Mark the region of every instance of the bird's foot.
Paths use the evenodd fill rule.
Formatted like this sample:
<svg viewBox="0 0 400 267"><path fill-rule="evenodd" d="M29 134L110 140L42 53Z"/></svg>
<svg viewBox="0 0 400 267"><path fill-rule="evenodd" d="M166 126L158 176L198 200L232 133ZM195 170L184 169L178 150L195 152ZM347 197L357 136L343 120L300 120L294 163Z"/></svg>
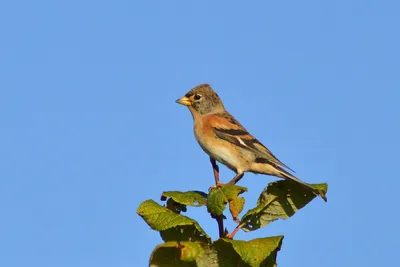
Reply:
<svg viewBox="0 0 400 267"><path fill-rule="evenodd" d="M218 181L217 180L216 185L212 186L207 190L210 191L213 189L217 189L216 188L218 189L224 186L229 185L227 184L223 184L222 182Z"/></svg>

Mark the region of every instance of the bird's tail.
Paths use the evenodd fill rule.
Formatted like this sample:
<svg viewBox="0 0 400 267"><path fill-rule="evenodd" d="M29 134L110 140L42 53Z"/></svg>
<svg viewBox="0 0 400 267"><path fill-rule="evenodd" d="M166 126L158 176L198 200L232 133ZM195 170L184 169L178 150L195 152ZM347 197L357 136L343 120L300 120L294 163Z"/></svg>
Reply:
<svg viewBox="0 0 400 267"><path fill-rule="evenodd" d="M321 191L314 188L311 185L304 182L284 169L282 167L275 164L271 164L270 162L260 162L260 160L259 159L257 163L257 160L256 163L252 165L251 171L255 173L270 175L275 176L282 178L291 180L301 185L309 190L311 190L315 195L320 196L326 201L327 201L327 199L325 195L326 192Z"/></svg>
<svg viewBox="0 0 400 267"><path fill-rule="evenodd" d="M300 184L306 188L310 190L316 195L318 196L319 194L325 201L325 202L327 201L326 196L316 189L312 187L308 184L304 182L295 176L291 174L282 168L278 166L275 166L276 168L279 172L282 178L287 179L289 179L296 182Z"/></svg>

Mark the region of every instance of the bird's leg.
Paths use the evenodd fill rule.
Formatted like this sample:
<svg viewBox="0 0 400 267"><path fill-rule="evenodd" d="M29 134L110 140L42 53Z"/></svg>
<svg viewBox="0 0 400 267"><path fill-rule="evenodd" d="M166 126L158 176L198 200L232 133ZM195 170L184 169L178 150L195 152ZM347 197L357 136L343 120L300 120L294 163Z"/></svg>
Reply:
<svg viewBox="0 0 400 267"><path fill-rule="evenodd" d="M219 179L219 167L216 162L216 160L210 157L210 161L212 165L214 174L215 182L217 186L217 187L222 185L222 184Z"/></svg>
<svg viewBox="0 0 400 267"><path fill-rule="evenodd" d="M236 176L227 184L231 185L235 185L244 175L244 173L242 172L238 172Z"/></svg>

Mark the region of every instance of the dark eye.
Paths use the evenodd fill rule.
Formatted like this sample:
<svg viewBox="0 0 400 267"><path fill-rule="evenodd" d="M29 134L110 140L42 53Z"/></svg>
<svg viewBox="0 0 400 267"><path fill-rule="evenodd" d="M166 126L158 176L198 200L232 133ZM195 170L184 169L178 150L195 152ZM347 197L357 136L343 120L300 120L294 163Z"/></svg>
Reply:
<svg viewBox="0 0 400 267"><path fill-rule="evenodd" d="M201 95L197 94L194 95L194 100L200 100L201 99Z"/></svg>

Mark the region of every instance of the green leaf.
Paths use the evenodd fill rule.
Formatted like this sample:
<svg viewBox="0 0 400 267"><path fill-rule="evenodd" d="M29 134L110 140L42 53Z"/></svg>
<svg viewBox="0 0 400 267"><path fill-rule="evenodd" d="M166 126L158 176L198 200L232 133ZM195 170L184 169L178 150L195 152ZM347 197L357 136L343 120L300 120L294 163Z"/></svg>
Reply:
<svg viewBox="0 0 400 267"><path fill-rule="evenodd" d="M203 253L203 249L202 244L201 244L197 242L180 242L181 250L181 259L185 261L195 261L196 258L202 253Z"/></svg>
<svg viewBox="0 0 400 267"><path fill-rule="evenodd" d="M175 213L181 214L179 213L183 212L186 212L187 210L187 209L186 205L183 205L174 201L172 198L170 198L167 200L166 207Z"/></svg>
<svg viewBox="0 0 400 267"><path fill-rule="evenodd" d="M227 203L237 199L239 194L240 194L247 191L247 188L241 187L242 186L230 185L223 185L223 186L211 188L210 192L209 192L207 200L207 204L208 212L218 216L223 214L224 209L225 211L226 205ZM241 212L239 210L239 209L237 211Z"/></svg>
<svg viewBox="0 0 400 267"><path fill-rule="evenodd" d="M328 184L324 183L322 184L308 184L317 191L321 198L323 198L324 201L327 202L327 198L326 195L328 188Z"/></svg>
<svg viewBox="0 0 400 267"><path fill-rule="evenodd" d="M185 216L175 213L167 208L160 205L152 200L147 200L140 204L138 208L137 212L146 222L152 229L159 231L164 241L178 240L179 241L202 241L206 243L210 243L211 239L200 226L197 221Z"/></svg>
<svg viewBox="0 0 400 267"><path fill-rule="evenodd" d="M205 236L196 229L195 229L193 225L185 225L183 226L173 227L169 229L159 232L161 236L164 241L198 241L206 243L210 243L211 241L210 237L206 236Z"/></svg>
<svg viewBox="0 0 400 267"><path fill-rule="evenodd" d="M170 198L172 199L176 202L180 204L189 206L200 207L206 205L207 201L207 194L203 192L199 191L189 191L185 192L175 191L167 191L162 193L162 198L160 199L165 200L166 198Z"/></svg>
<svg viewBox="0 0 400 267"><path fill-rule="evenodd" d="M211 250L207 244L196 242L177 242L171 241L160 245L155 248L150 258L150 267L167 267L180 266L185 267L189 266L204 267L219 267L218 262L217 252L215 250Z"/></svg>
<svg viewBox="0 0 400 267"><path fill-rule="evenodd" d="M231 214L234 221L239 223L240 221L238 218L239 215L242 211L244 207L245 201L245 199L241 197L238 197L229 202L229 209Z"/></svg>
<svg viewBox="0 0 400 267"><path fill-rule="evenodd" d="M198 255L198 256L196 259L196 261L197 267L220 267L223 265L219 265L218 260L218 255L216 250L211 249L208 247L203 247L203 253Z"/></svg>
<svg viewBox="0 0 400 267"><path fill-rule="evenodd" d="M195 260L199 255L203 253L203 249L201 244L193 242L181 242L171 241L160 245L155 248L152 253L150 259L150 267L196 267L196 264Z"/></svg>
<svg viewBox="0 0 400 267"><path fill-rule="evenodd" d="M242 260L240 256L233 248L231 244L223 241L224 239L219 239L212 244L212 250L217 252L217 257L218 267L249 267L249 265Z"/></svg>
<svg viewBox="0 0 400 267"><path fill-rule="evenodd" d="M242 229L246 231L253 231L265 226L274 221L280 218L282 219L286 219L294 215L295 212L307 205L310 201L316 197L315 193L298 183L288 180L282 180L280 181L270 183L266 189L261 194L257 202L257 207L248 211L243 217L241 221ZM327 192L327 184L310 184L310 186L316 190Z"/></svg>
<svg viewBox="0 0 400 267"><path fill-rule="evenodd" d="M236 266L267 267L271 267L276 266L276 259L277 253L280 249L282 244L283 236L278 236L274 237L260 238L248 241L225 239L218 239L212 246L217 250L220 267L225 266Z"/></svg>
<svg viewBox="0 0 400 267"><path fill-rule="evenodd" d="M227 239L220 239L213 243L211 247L205 243L199 242L182 242L170 241L156 247L153 251L150 258L150 267L171 267L175 266L180 267L233 267L231 266L240 267L276 267L276 259L277 253L280 249L283 236L255 239L247 242Z"/></svg>

